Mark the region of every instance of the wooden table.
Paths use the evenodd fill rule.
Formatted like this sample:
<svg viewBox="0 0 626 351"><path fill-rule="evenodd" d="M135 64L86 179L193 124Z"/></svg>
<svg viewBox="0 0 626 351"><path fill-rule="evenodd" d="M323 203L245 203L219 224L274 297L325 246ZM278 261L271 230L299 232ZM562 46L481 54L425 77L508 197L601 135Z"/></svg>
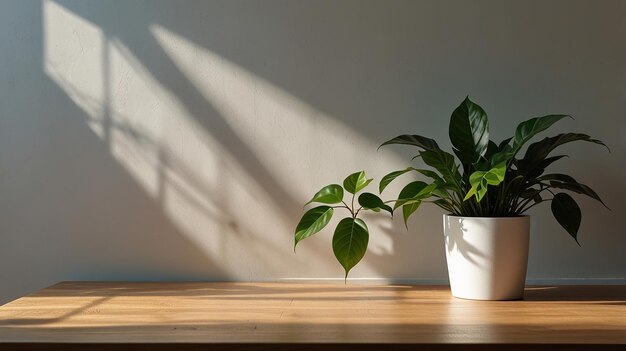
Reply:
<svg viewBox="0 0 626 351"><path fill-rule="evenodd" d="M142 350L183 349L196 350L253 349L298 350L307 349L342 350L357 343L360 350L380 349L457 350L510 349L529 350L533 349L586 350L610 349L626 350L626 286L548 286L527 288L525 301L488 302L454 299L446 286L429 286L280 283L142 283L64 282L19 299L0 307L0 349L37 350L43 349Z"/></svg>

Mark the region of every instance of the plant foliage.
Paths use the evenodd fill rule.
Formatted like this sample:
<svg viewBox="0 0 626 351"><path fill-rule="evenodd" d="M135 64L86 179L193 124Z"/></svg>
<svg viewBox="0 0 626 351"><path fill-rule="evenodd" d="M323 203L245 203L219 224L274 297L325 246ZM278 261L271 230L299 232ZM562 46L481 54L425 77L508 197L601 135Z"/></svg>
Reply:
<svg viewBox="0 0 626 351"><path fill-rule="evenodd" d="M368 192L361 193L358 197L358 209L355 205L356 194L365 188L373 179L367 179L364 170L350 175L343 182L343 187L338 184L327 185L317 192L305 206L314 202L328 204L312 208L305 212L295 230L295 237L294 250L299 242L322 230L330 221L336 208L341 208L349 211L350 216L343 218L337 225L333 235L332 246L335 257L345 270L345 279L350 271L364 256L369 242L369 231L365 222L358 217L362 210L375 212L386 211L393 215L393 209L376 195ZM351 194L350 205L344 201L344 190Z"/></svg>
<svg viewBox="0 0 626 351"><path fill-rule="evenodd" d="M513 136L497 143L489 138L489 127L487 114L481 107L467 98L453 111L449 126L449 135L454 155L439 148L438 144L432 139L418 135L402 135L385 142L381 146L398 144L418 147L418 157L433 170L416 169L412 167L389 173L381 179L379 186L380 194L396 178L407 173L416 172L428 178L430 183L419 181L410 183L403 188L395 202L394 210L401 206L405 223L423 202L431 202L453 215L475 217L501 217L518 216L540 203L551 200L551 210L556 220L576 241L581 219L581 211L574 199L562 190L588 196L604 204L595 191L568 175L556 173L546 173L546 168L566 155L551 155L558 146L575 141L581 141L607 146L602 142L580 133L565 133L543 139L527 145L534 137L569 115L550 115L532 118L518 125ZM526 150L523 156L519 155L525 145Z"/></svg>

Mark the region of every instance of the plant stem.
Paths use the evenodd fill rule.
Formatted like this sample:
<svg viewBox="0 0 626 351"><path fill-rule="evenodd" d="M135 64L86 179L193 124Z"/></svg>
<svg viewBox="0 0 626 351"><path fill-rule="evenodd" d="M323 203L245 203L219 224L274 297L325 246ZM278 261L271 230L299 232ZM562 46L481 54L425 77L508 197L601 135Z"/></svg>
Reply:
<svg viewBox="0 0 626 351"><path fill-rule="evenodd" d="M552 201L552 199L546 199L544 200L543 200L539 202L535 203L528 207L523 209L519 212L519 214L523 213L527 211L531 208L543 202L550 201Z"/></svg>
<svg viewBox="0 0 626 351"><path fill-rule="evenodd" d="M352 204L351 208L354 209L354 201L355 195L353 192L352 197L352 199L351 204ZM354 210L352 210L353 218L356 218L356 214L355 214Z"/></svg>
<svg viewBox="0 0 626 351"><path fill-rule="evenodd" d="M354 212L351 207L348 206L345 202L346 201L342 201L343 205L344 203L345 208L347 208L350 212L353 218L355 218L355 216Z"/></svg>
<svg viewBox="0 0 626 351"><path fill-rule="evenodd" d="M490 211L489 200L489 193L487 192L484 197L485 201L484 200L485 206L486 213L485 211L484 214L485 215L491 215Z"/></svg>
<svg viewBox="0 0 626 351"><path fill-rule="evenodd" d="M506 198L504 190L507 186L506 179L505 179L502 184L499 188L499 194L496 200L497 200L496 211L499 216L504 210L503 208L506 203Z"/></svg>
<svg viewBox="0 0 626 351"><path fill-rule="evenodd" d="M359 208L354 215L355 220L361 210L364 208L362 206L360 207Z"/></svg>

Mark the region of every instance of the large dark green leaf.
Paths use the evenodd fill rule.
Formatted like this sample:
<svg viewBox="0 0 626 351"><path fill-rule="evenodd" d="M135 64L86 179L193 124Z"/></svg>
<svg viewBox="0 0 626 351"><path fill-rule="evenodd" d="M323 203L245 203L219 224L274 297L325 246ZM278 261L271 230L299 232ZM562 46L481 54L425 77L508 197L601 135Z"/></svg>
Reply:
<svg viewBox="0 0 626 351"><path fill-rule="evenodd" d="M350 270L364 257L367 247L369 239L369 235L367 226L361 219L348 217L341 220L337 226L332 241L333 251L337 259L344 269L346 280Z"/></svg>
<svg viewBox="0 0 626 351"><path fill-rule="evenodd" d="M504 163L508 164L511 159L513 158L513 154L510 146L506 145L505 149L498 152L491 157L489 164L491 167L495 167L497 165Z"/></svg>
<svg viewBox="0 0 626 351"><path fill-rule="evenodd" d="M496 153L495 153L488 159L490 167L494 167L502 163L508 163L514 155L512 146L508 144L512 139L512 137L504 140L498 145L498 149Z"/></svg>
<svg viewBox="0 0 626 351"><path fill-rule="evenodd" d="M398 144L415 146L421 148L425 150L439 149L439 147L435 140L425 137L418 135L401 135L397 137L387 141L380 145L379 148L386 145L394 144Z"/></svg>
<svg viewBox="0 0 626 351"><path fill-rule="evenodd" d="M478 161L487 151L489 140L489 130L487 114L480 106L474 103L467 96L464 101L453 111L450 121L449 130L449 136L453 146L453 150L462 164L472 164Z"/></svg>
<svg viewBox="0 0 626 351"><path fill-rule="evenodd" d="M564 157L570 157L566 155L559 155L555 156L548 157L541 161L535 165L534 169L530 169L527 175L530 178L538 177L545 172L546 168L556 161ZM525 166L523 163L525 161L521 160L521 164L520 171L526 171Z"/></svg>
<svg viewBox="0 0 626 351"><path fill-rule="evenodd" d="M577 183L577 181L572 177L565 174L556 173L552 174L548 174L538 177L537 179L541 181L546 181L544 180L551 181L555 181L573 183Z"/></svg>
<svg viewBox="0 0 626 351"><path fill-rule="evenodd" d="M508 146L510 146L509 143L513 138L514 137L510 137L506 139L505 139L498 144L498 151L502 151L503 150Z"/></svg>
<svg viewBox="0 0 626 351"><path fill-rule="evenodd" d="M422 169L413 169L417 172L442 184L444 183L443 179L435 172L430 170Z"/></svg>
<svg viewBox="0 0 626 351"><path fill-rule="evenodd" d="M330 204L334 204L342 202L344 193L343 189L340 185L336 184L333 184L326 186L316 193L314 196L307 204L314 202L317 202Z"/></svg>
<svg viewBox="0 0 626 351"><path fill-rule="evenodd" d="M584 184L579 183L571 177L561 174L552 174L549 176L560 176L549 181L551 187L556 188L567 190L580 194L588 196L598 201L608 209L610 210L607 205L603 202L599 196L593 189L588 186ZM544 175L542 180L548 179Z"/></svg>
<svg viewBox="0 0 626 351"><path fill-rule="evenodd" d="M527 150L523 159L517 161L521 174L527 174L540 164L557 147L564 144L575 141L584 141L606 146L604 143L597 139L593 139L588 135L576 133L565 133L552 137L548 137L529 145Z"/></svg>
<svg viewBox="0 0 626 351"><path fill-rule="evenodd" d="M484 159L482 160L489 160L491 156L492 156L499 151L498 146L494 141L490 140L489 140L487 149L484 155L483 154Z"/></svg>
<svg viewBox="0 0 626 351"><path fill-rule="evenodd" d="M541 189L533 188L527 188L523 190L519 195L520 198L528 199L533 198L541 192Z"/></svg>
<svg viewBox="0 0 626 351"><path fill-rule="evenodd" d="M373 179L367 179L364 171L360 171L350 175L344 180L343 185L346 191L350 192L350 193L354 194L366 187Z"/></svg>
<svg viewBox="0 0 626 351"><path fill-rule="evenodd" d="M374 194L366 192L360 195L358 199L359 204L364 208L373 210L377 212L382 209L389 212L393 217L393 209L388 205L383 202L384 201Z"/></svg>
<svg viewBox="0 0 626 351"><path fill-rule="evenodd" d="M328 223L332 217L333 213L333 208L326 206L318 206L307 211L303 216L297 226L295 232L294 252L295 250L295 246L301 241L323 229Z"/></svg>
<svg viewBox="0 0 626 351"><path fill-rule="evenodd" d="M545 158L545 159L538 164L538 168L539 167L545 170L547 167L556 161L564 157L570 157L566 155L556 155L558 156L553 156Z"/></svg>
<svg viewBox="0 0 626 351"><path fill-rule="evenodd" d="M558 121L566 117L572 117L567 115L546 115L548 116L538 117L532 118L526 121L519 124L516 129L513 144L514 153L517 153L522 146L528 141L540 132L545 130L551 126Z"/></svg>
<svg viewBox="0 0 626 351"><path fill-rule="evenodd" d="M454 156L442 150L430 150L426 151L421 151L420 154L424 163L436 169L442 176L447 185L453 186L457 191L461 191L461 176L458 170L458 168L454 160Z"/></svg>
<svg viewBox="0 0 626 351"><path fill-rule="evenodd" d="M526 178L531 180L540 177L544 173L546 168L556 161L564 157L569 157L566 155L560 155L548 157L532 165L531 166L530 162L536 162L536 160L532 160L528 161L523 159L519 160L515 159L514 162L517 168L519 174L525 176Z"/></svg>
<svg viewBox="0 0 626 351"><path fill-rule="evenodd" d="M519 197L525 199L532 199L535 204L540 203L542 200L541 194L542 190L541 189L533 188L526 188L520 193ZM518 210L523 211L523 207Z"/></svg>
<svg viewBox="0 0 626 351"><path fill-rule="evenodd" d="M573 237L576 242L580 245L577 239L577 234L580 227L581 219L581 212L579 207L572 197L564 193L557 193L552 200L551 205L552 212L555 218L560 225Z"/></svg>

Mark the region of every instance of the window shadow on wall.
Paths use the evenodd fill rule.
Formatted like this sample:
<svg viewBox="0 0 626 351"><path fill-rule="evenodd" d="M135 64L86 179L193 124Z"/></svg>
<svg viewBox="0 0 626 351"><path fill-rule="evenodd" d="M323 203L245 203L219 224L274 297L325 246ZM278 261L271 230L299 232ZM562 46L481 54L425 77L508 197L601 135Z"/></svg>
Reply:
<svg viewBox="0 0 626 351"><path fill-rule="evenodd" d="M386 75L390 71L375 69L395 54L385 38L375 37L376 30L368 27L368 20L378 17L375 11L366 10L356 28L345 28L342 15L314 14L310 3L295 7L287 3L268 6L235 2L211 3L204 2L162 3L123 2L91 3L54 1L102 30L106 39L122 45L129 60L135 64L137 69L171 93L180 105L225 152L229 154L262 191L268 202L282 220L284 227L293 227L301 213L301 200L295 198L275 176L275 172L289 172L288 165L283 169L269 169L217 108L203 94L167 53L151 31L156 26L162 27L208 50L213 51L267 80L355 130L366 138L378 140L394 134L393 128L380 117L390 112L379 109L392 101L389 92L382 94L381 90L390 88L399 71ZM197 176L198 170L180 161L172 151L164 147L159 153L159 175L173 174L188 184L188 188L177 187L177 183L167 176L159 177L159 193L175 191L200 212L211 213L203 204L208 201L217 204L223 198L222 189L213 189ZM288 246L264 240L263 229L242 227L237 220L241 214L224 211L213 215L222 219L224 228L238 236L238 242L248 242L257 261L269 256L285 256ZM104 132L103 142L110 143L111 133L123 133L141 143L159 147L158 140L154 140L129 124L124 125L109 119L106 110L100 127ZM368 254L367 259L375 265L385 266L386 257L392 254L413 255L418 245L396 246L392 233L405 231L397 220L382 230L381 235L389 234L392 249ZM364 38L380 45L364 53L344 49L345 40ZM420 256L426 261L437 255L425 247L442 246L440 238L435 235L422 240ZM366 60L368 72L353 68L356 60ZM310 244L320 252L330 252L326 246L318 242ZM350 8L340 5L339 14L348 15ZM382 104L371 98L379 94L383 96ZM322 33L320 37L311 38L311 32ZM107 56L103 54L103 65L108 65ZM300 262L298 258L289 257L289 261ZM336 38L335 33L349 36ZM75 89L73 94L80 95L80 89ZM285 237L285 243L291 242L291 237ZM86 123L90 117L82 113Z"/></svg>

